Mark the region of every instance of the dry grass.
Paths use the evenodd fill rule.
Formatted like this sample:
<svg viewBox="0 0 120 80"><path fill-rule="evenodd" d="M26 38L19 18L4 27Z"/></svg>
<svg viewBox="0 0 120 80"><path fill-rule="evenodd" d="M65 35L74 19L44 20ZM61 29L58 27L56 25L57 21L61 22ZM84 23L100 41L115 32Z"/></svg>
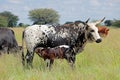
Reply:
<svg viewBox="0 0 120 80"><path fill-rule="evenodd" d="M21 45L22 41L21 37L22 39L22 30L23 32L24 28L10 28L15 32L16 40L17 40L19 45Z"/></svg>

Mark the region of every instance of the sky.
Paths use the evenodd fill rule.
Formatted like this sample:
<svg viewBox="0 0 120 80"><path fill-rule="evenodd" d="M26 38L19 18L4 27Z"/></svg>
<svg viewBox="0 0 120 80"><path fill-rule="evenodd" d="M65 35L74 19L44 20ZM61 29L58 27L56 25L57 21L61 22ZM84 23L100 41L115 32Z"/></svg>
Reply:
<svg viewBox="0 0 120 80"><path fill-rule="evenodd" d="M55 10L59 13L60 17L60 23L62 24L68 21L72 21L79 20L85 21L89 18L92 20L90 21L94 20L98 20L104 18L102 17L106 17L106 20L111 19L111 20L116 19L120 19L120 0L0 0L0 12L6 11L10 11L11 12L15 15L19 17L19 22L27 24L32 24L33 22L27 17L29 17L28 15L30 10L42 8L51 8Z"/></svg>

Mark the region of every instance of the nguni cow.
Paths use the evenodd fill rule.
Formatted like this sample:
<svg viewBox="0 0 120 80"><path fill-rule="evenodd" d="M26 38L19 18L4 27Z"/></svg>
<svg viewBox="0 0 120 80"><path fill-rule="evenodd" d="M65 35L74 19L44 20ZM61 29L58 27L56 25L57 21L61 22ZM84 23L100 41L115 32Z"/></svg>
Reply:
<svg viewBox="0 0 120 80"><path fill-rule="evenodd" d="M0 50L1 54L4 53L8 53L9 54L11 52L17 52L18 50L18 44L15 38L14 31L10 29L6 28L0 28Z"/></svg>
<svg viewBox="0 0 120 80"><path fill-rule="evenodd" d="M106 37L108 35L109 29L105 26L97 26L98 30L98 34L99 33L101 37Z"/></svg>
<svg viewBox="0 0 120 80"><path fill-rule="evenodd" d="M23 41L25 41L27 50L27 53L24 60L24 51L23 49L22 54L23 64L25 64L25 59L27 63L27 65L31 65L32 67L32 64L35 48L39 47L43 47L47 48L48 47L52 47L50 48L55 47L61 45L66 45L70 46L70 50L68 54L67 53L67 58L66 58L71 65L72 65L72 67L75 62L75 58L76 54L82 52L87 42L93 42L100 43L102 40L100 36L99 37L98 28L97 29L96 25L102 22L105 18L101 19L103 20L99 20L93 23L88 23L89 18L86 22L75 22L69 25L68 27L63 25L59 26L47 25L35 25L27 27L23 32L22 42L22 46L24 46L23 43Z"/></svg>
<svg viewBox="0 0 120 80"><path fill-rule="evenodd" d="M67 45L61 45L53 48L47 47L49 48L37 47L35 50L36 55L37 54L47 62L47 67L50 68L52 67L50 66L54 63L54 59L66 59L67 58L67 54L69 50L70 47Z"/></svg>

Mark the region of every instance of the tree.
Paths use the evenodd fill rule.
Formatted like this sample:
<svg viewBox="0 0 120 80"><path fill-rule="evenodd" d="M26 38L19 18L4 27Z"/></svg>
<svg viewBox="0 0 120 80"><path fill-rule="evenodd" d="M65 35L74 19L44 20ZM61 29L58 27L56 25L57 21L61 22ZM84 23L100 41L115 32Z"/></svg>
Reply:
<svg viewBox="0 0 120 80"><path fill-rule="evenodd" d="M24 23L19 23L18 25L19 27L23 27L24 25Z"/></svg>
<svg viewBox="0 0 120 80"><path fill-rule="evenodd" d="M5 12L1 12L0 15L6 17L7 19L8 26L7 24L8 27L13 27L17 25L17 21L19 20L18 16L15 15L8 11L3 11Z"/></svg>
<svg viewBox="0 0 120 80"><path fill-rule="evenodd" d="M59 14L54 10L52 9L42 8L40 9L36 9L29 11L29 18L32 22L33 20L33 24L49 24L58 23L59 19Z"/></svg>
<svg viewBox="0 0 120 80"><path fill-rule="evenodd" d="M103 23L107 26L111 26L112 24L112 20L107 20Z"/></svg>
<svg viewBox="0 0 120 80"><path fill-rule="evenodd" d="M115 20L112 22L112 26L119 27L120 27L120 20Z"/></svg>
<svg viewBox="0 0 120 80"><path fill-rule="evenodd" d="M7 27L8 24L7 19L6 17L2 16L0 16L0 27Z"/></svg>

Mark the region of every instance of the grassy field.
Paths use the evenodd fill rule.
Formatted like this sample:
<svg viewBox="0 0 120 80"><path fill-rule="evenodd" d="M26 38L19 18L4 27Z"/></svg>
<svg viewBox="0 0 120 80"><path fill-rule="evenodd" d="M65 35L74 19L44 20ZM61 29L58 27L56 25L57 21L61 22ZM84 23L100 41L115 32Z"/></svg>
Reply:
<svg viewBox="0 0 120 80"><path fill-rule="evenodd" d="M76 59L75 68L73 71L68 64L65 60L55 60L55 62L51 70L50 71L46 69L45 64L45 62L36 55L35 55L33 63L33 69L24 69L21 63L21 60L19 55L16 56L12 54L6 55L8 54L0 56L0 80L120 80L120 42L120 29L114 28L110 28L110 30L109 35L105 38L104 38L102 43L96 44L98 43L88 43L86 46L84 51L76 56L77 57ZM13 30L15 31L16 37L19 44L20 46L21 44L21 34L23 29L21 28L14 28Z"/></svg>

